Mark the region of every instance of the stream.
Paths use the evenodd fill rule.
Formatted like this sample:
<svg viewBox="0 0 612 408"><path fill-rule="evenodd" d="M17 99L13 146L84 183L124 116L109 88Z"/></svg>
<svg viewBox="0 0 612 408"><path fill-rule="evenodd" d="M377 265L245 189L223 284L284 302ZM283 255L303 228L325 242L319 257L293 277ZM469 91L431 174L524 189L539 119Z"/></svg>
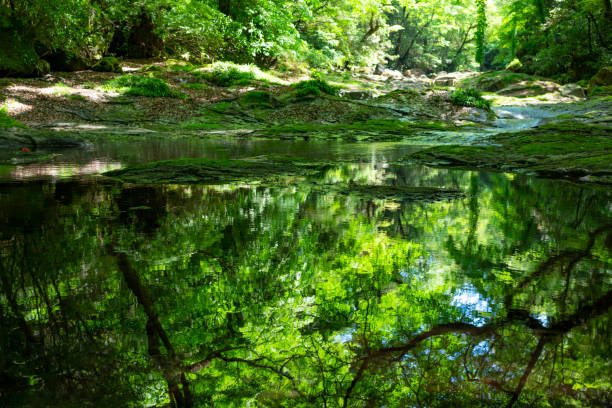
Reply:
<svg viewBox="0 0 612 408"><path fill-rule="evenodd" d="M0 382L11 387L5 406L165 406L175 394L167 392L173 380L185 399L189 393L202 406L229 406L227 395L241 395L241 406L281 406L265 402L274 397L295 406L324 406L322 401L355 393L386 401L384 406L432 406L441 394L452 405L485 398L503 406L526 374L525 395L566 395L568 389L589 399L602 378L612 378L609 353L612 294L612 191L597 187L506 173L441 169L393 163L409 153L439 143L486 143L487 134L531 128L560 113L544 107L495 107L498 118L490 128L471 132L428 132L407 142L352 143L312 141L140 138L130 141L102 141L83 149L65 151L51 162L0 169L0 323L2 353ZM333 162L321 175L287 181L274 186L242 183L221 186L121 185L98 174L138 163L178 158L236 159L273 154L297 156ZM460 189L466 196L455 200L429 201L365 199L319 187L331 184L385 185ZM370 362L361 378L353 375L362 361ZM468 394L457 397L457 386Z"/></svg>

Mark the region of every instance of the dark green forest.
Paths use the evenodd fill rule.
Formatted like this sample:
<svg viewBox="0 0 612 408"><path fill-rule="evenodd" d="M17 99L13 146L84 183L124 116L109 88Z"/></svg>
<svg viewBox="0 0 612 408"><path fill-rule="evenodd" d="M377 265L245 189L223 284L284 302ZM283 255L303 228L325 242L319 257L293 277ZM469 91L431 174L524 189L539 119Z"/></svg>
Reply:
<svg viewBox="0 0 612 408"><path fill-rule="evenodd" d="M0 408L564 408L612 406L612 7L607 0L0 0Z"/></svg>
<svg viewBox="0 0 612 408"><path fill-rule="evenodd" d="M276 0L191 0L124 0L68 0L64 1L30 0L1 0L0 17L2 53L0 72L18 74L50 70L55 70L84 69L105 56L136 58L184 56L192 63L208 63L222 60L288 69L297 66L316 68L348 68L380 64L400 70L419 69L426 73L481 68L485 70L502 69L516 59L521 62L520 72L558 78L562 82L588 79L611 60L612 10L610 0L494 0L490 1L452 0L419 1L343 0L333 1L311 0L286 1Z"/></svg>

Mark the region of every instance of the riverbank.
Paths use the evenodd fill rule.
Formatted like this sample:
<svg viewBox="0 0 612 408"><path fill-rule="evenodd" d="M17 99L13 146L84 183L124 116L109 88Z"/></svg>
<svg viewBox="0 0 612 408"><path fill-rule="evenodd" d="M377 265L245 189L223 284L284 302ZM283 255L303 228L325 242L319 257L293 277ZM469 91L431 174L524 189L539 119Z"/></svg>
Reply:
<svg viewBox="0 0 612 408"><path fill-rule="evenodd" d="M181 61L131 61L123 64L121 73L91 72L58 73L35 79L0 79L0 98L5 119L0 127L0 164L21 165L41 161L54 161L64 149L87 147L99 141L147 139L218 138L289 140L331 140L349 142L409 141L430 148L407 156L402 162L416 162L429 165L488 169L566 178L581 182L611 183L612 173L609 163L612 96L585 97L579 86L563 87L545 79L506 73L445 73L436 77L406 77L394 72L378 75L367 73L316 75L314 79L300 72L264 72L255 67L223 63L206 66L194 66ZM456 90L471 89L483 91L484 102L478 102L478 92L461 94Z"/></svg>

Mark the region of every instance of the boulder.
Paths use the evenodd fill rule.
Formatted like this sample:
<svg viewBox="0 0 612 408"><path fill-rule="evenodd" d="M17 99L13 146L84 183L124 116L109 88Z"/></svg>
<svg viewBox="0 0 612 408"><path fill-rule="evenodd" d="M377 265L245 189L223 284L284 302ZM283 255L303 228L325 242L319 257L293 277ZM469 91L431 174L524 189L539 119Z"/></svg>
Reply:
<svg viewBox="0 0 612 408"><path fill-rule="evenodd" d="M33 41L22 35L15 33L9 29L2 28L0 31L0 76L23 77L41 76L49 72L49 63L43 60L40 60L34 48Z"/></svg>
<svg viewBox="0 0 612 408"><path fill-rule="evenodd" d="M584 88L576 84L568 84L563 86L562 86L560 90L561 95L567 97L577 97L582 98L586 97L586 93Z"/></svg>
<svg viewBox="0 0 612 408"><path fill-rule="evenodd" d="M401 72L394 70L389 69L385 69L382 75L386 77L387 77L387 81L392 80L402 80L405 78Z"/></svg>
<svg viewBox="0 0 612 408"><path fill-rule="evenodd" d="M377 64L374 70L374 75L383 75L383 74L385 70L384 66L380 64Z"/></svg>
<svg viewBox="0 0 612 408"><path fill-rule="evenodd" d="M441 75L443 76L439 76L434 79L434 84L437 86L453 86L455 85L457 81L457 77L450 75Z"/></svg>
<svg viewBox="0 0 612 408"><path fill-rule="evenodd" d="M409 69L404 71L404 76L409 77L420 77L425 75L425 72L421 69L417 69Z"/></svg>
<svg viewBox="0 0 612 408"><path fill-rule="evenodd" d="M120 65L118 60L114 57L104 57L91 68L95 71L100 72L108 72L121 73L122 69Z"/></svg>
<svg viewBox="0 0 612 408"><path fill-rule="evenodd" d="M82 57L75 55L71 55L61 49L46 56L46 58L49 62L50 66L53 71L70 72L86 70L90 67L89 61Z"/></svg>
<svg viewBox="0 0 612 408"><path fill-rule="evenodd" d="M556 84L552 82L542 81L521 81L510 85L498 91L499 95L518 97L531 97L560 91L560 87Z"/></svg>
<svg viewBox="0 0 612 408"><path fill-rule="evenodd" d="M596 87L612 86L612 66L607 66L601 68L597 74L590 79L589 84L589 91Z"/></svg>
<svg viewBox="0 0 612 408"><path fill-rule="evenodd" d="M521 72L523 68L523 64L521 63L519 59L516 58L510 62L505 68L505 70L516 73Z"/></svg>

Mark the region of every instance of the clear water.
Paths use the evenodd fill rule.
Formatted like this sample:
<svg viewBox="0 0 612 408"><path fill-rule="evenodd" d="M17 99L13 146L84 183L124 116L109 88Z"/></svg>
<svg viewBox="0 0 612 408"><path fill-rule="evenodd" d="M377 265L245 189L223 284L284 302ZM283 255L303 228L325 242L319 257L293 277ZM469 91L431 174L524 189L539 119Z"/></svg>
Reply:
<svg viewBox="0 0 612 408"><path fill-rule="evenodd" d="M0 175L0 406L13 407L282 407L579 406L604 406L611 401L612 211L612 190L502 173L442 170L418 166L394 166L392 162L423 146L400 143L355 143L213 140L145 140L102 143L85 150L66 151L52 163L17 167ZM317 179L294 179L274 187L252 185L195 186L125 186L96 175L106 170L141 162L182 157L239 158L282 153L331 160L336 163ZM330 183L348 186L352 183L459 188L467 194L464 199L436 202L369 200L319 188Z"/></svg>

